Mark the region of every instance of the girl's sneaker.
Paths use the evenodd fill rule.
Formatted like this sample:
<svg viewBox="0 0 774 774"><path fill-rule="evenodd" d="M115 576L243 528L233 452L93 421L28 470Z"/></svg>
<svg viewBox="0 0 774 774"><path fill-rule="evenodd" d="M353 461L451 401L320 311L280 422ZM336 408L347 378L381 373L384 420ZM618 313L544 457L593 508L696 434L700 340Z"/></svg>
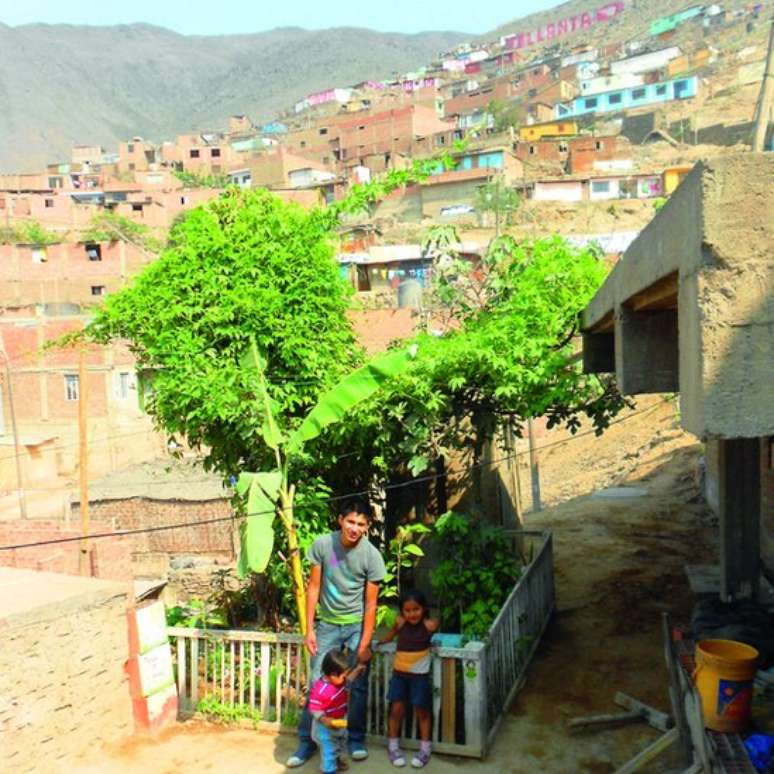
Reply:
<svg viewBox="0 0 774 774"><path fill-rule="evenodd" d="M406 766L406 761L404 757L403 752L399 749L394 750L388 749L388 753L389 759L393 766L401 768Z"/></svg>
<svg viewBox="0 0 774 774"><path fill-rule="evenodd" d="M421 751L412 758L411 764L413 768L423 768L429 763L431 756L430 752Z"/></svg>

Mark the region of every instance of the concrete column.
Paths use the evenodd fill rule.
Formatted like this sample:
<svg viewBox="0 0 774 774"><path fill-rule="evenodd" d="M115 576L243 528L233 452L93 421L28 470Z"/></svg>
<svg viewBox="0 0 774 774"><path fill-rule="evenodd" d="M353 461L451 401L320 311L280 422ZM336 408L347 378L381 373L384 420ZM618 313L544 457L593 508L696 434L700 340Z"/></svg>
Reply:
<svg viewBox="0 0 774 774"><path fill-rule="evenodd" d="M615 357L617 381L621 392L628 395L643 393L676 392L679 388L678 359L678 313L674 309L637 312L622 306L615 311Z"/></svg>
<svg viewBox="0 0 774 774"><path fill-rule="evenodd" d="M758 593L760 570L760 510L761 506L760 447L759 438L738 438L719 440L719 460L720 540L721 600L728 601L744 598L756 598Z"/></svg>

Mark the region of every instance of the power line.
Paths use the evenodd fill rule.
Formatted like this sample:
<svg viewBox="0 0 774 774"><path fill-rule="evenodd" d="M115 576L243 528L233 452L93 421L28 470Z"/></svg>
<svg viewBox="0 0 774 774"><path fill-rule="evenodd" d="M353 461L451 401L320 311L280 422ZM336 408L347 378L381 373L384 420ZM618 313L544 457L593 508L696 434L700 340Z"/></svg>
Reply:
<svg viewBox="0 0 774 774"><path fill-rule="evenodd" d="M274 514L277 509L247 513L243 516L237 514L192 522L188 522L94 534L89 535L87 539L98 539L114 537L124 537L139 534L146 534L224 522L254 516ZM491 466L529 454L529 450L519 451L494 460L477 463L468 466L460 471L446 471L416 478L409 481L384 485L383 490L391 491L442 478L464 474L476 469ZM0 551L17 550L28 548L82 541L85 537L80 536L62 538L16 545L0 546ZM320 503L329 504L356 497L363 497L373 493L369 490L361 490L323 499ZM539 447L537 452L597 433L593 429ZM652 412L661 405L669 403L668 398L655 405L610 422L610 425L619 424L640 415Z"/></svg>

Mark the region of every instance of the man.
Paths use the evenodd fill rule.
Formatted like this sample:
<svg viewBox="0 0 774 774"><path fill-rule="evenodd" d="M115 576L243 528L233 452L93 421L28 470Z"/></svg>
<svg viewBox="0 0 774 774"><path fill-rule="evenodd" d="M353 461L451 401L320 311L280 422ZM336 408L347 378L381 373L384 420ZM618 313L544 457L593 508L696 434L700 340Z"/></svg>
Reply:
<svg viewBox="0 0 774 774"><path fill-rule="evenodd" d="M371 511L365 502L355 499L344 503L338 514L339 531L318 538L310 547L306 555L312 567L306 593L307 613L307 632L305 643L311 657L310 685L319 678L322 659L329 650L345 648L353 655L353 661L366 666L371 657L370 645L375 626L379 586L385 575L385 564L379 552L368 539ZM367 707L368 671L366 667L351 686L348 716L349 748L353 760L364 760L369 756L365 744ZM306 706L299 722L299 747L285 764L291 768L303 765L316 752L316 745L311 738L311 716ZM315 628L315 617L319 601L319 620Z"/></svg>

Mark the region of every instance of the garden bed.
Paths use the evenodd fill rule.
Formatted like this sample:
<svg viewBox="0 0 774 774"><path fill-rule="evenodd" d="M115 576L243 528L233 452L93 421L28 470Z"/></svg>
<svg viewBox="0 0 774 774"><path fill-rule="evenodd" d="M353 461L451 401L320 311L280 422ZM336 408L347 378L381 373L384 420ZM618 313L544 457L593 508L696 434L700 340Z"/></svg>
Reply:
<svg viewBox="0 0 774 774"><path fill-rule="evenodd" d="M553 549L550 531L517 533L535 544L532 559L513 588L484 640L449 647L450 638L460 635L440 635L433 653L433 740L436 751L471 757L484 757L496 733L502 717L523 682L526 671L554 607ZM278 730L295 726L306 690L307 661L301 636L248 630L208 630L173 627L168 629L176 659L178 692L181 712L188 715L200 709L210 716L250 720L260 727ZM387 696L394 644L378 646L369 675L368 733L372 740L385 741L388 711ZM414 718L407 716L403 742L408 748L418 744Z"/></svg>

